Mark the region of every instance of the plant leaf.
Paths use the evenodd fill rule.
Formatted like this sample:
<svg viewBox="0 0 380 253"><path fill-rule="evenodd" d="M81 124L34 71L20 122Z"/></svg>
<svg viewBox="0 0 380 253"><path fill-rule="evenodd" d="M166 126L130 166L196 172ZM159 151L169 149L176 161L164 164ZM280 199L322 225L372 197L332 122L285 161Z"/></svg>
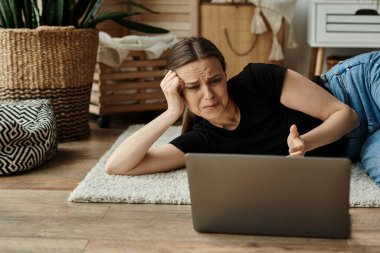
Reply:
<svg viewBox="0 0 380 253"><path fill-rule="evenodd" d="M38 4L37 0L32 0L31 10L32 12L32 28L35 28L41 25L40 20L40 16L39 11Z"/></svg>
<svg viewBox="0 0 380 253"><path fill-rule="evenodd" d="M95 18L95 16L97 13L103 1L104 0L92 0L90 6L89 6L85 15L82 20L81 24L79 25L82 27L87 27L87 25L91 20Z"/></svg>
<svg viewBox="0 0 380 253"><path fill-rule="evenodd" d="M3 15L2 11L0 9L0 27L6 28L5 27L4 23L5 17Z"/></svg>
<svg viewBox="0 0 380 253"><path fill-rule="evenodd" d="M72 15L72 24L76 27L80 26L79 25L79 22L81 18L82 18L85 13L87 9L90 4L90 0L78 0L74 7L73 6Z"/></svg>
<svg viewBox="0 0 380 253"><path fill-rule="evenodd" d="M146 33L153 34L161 34L168 33L171 31L162 28L148 25L142 23L129 20L125 19L119 19L114 21L121 25L130 29Z"/></svg>
<svg viewBox="0 0 380 253"><path fill-rule="evenodd" d="M2 13L2 17L3 25L5 28L14 28L15 26L14 22L8 1L9 0L1 0L0 3L0 12Z"/></svg>
<svg viewBox="0 0 380 253"><path fill-rule="evenodd" d="M116 12L113 12L109 13L104 13L100 14L91 21L86 24L86 28L92 27L91 28L95 27L98 23L108 20L118 20L127 17L135 15L138 15L138 13L134 13Z"/></svg>
<svg viewBox="0 0 380 253"><path fill-rule="evenodd" d="M74 12L76 4L76 0L68 0L68 4L65 4L65 10L64 17L67 17L63 20L67 20L68 24L66 25L72 25L76 26L76 24L74 24Z"/></svg>
<svg viewBox="0 0 380 253"><path fill-rule="evenodd" d="M62 26L63 24L63 19L64 9L65 1L63 0L55 0L55 5L54 7L55 11L54 20L54 24L58 26Z"/></svg>
<svg viewBox="0 0 380 253"><path fill-rule="evenodd" d="M17 0L10 0L9 2L9 6L13 17L14 25L15 23L15 28L21 28L24 26L23 23L22 16L22 12L20 4L20 2ZM21 3L22 4L22 1Z"/></svg>
<svg viewBox="0 0 380 253"><path fill-rule="evenodd" d="M24 0L23 3L23 9L25 21L25 27L29 28L33 28L32 15L32 4L30 0Z"/></svg>
<svg viewBox="0 0 380 253"><path fill-rule="evenodd" d="M42 24L47 25L53 25L54 23L55 10L54 5L54 0L43 0L42 3Z"/></svg>

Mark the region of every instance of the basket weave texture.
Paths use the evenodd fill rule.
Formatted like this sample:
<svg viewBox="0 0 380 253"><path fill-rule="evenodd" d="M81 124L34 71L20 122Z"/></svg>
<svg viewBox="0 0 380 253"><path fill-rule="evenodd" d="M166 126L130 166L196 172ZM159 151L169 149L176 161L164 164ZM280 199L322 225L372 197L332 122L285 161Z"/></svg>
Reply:
<svg viewBox="0 0 380 253"><path fill-rule="evenodd" d="M82 139L90 135L89 118L89 104L93 77L96 61L98 42L98 31L94 29L76 29L72 27L45 27L34 29L0 29L0 100L48 99L52 102L57 122L57 136L59 141L68 141Z"/></svg>

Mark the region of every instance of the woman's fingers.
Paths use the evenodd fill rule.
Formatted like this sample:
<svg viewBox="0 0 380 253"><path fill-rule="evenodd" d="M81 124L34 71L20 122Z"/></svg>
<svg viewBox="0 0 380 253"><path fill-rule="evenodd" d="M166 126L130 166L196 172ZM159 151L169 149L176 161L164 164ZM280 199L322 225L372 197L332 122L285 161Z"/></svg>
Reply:
<svg viewBox="0 0 380 253"><path fill-rule="evenodd" d="M290 128L289 131L288 142L289 152L289 156L303 156L305 152L305 144L300 135L298 131L297 126L293 124Z"/></svg>
<svg viewBox="0 0 380 253"><path fill-rule="evenodd" d="M294 138L299 137L299 133L296 125L294 123L290 128L290 133Z"/></svg>
<svg viewBox="0 0 380 253"><path fill-rule="evenodd" d="M161 82L160 84L161 88L164 92L167 91L171 90L169 89L175 89L177 88L180 81L179 77L178 77L174 71L170 70L169 70L167 74L166 74L164 78ZM174 85L174 88L173 87Z"/></svg>
<svg viewBox="0 0 380 253"><path fill-rule="evenodd" d="M160 84L162 90L165 96L168 106L168 110L169 110L177 114L182 114L183 110L184 110L185 106L184 102L181 96L181 92L183 85L184 87L183 81L179 78L175 72L176 71L169 70L168 72L163 79Z"/></svg>

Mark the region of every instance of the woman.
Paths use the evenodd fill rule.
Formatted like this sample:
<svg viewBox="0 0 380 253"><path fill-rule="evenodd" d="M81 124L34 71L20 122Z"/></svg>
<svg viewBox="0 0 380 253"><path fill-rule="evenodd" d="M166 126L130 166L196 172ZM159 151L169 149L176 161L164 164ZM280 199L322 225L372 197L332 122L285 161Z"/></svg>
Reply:
<svg viewBox="0 0 380 253"><path fill-rule="evenodd" d="M294 71L279 66L268 64L249 64L236 76L227 81L224 57L212 42L202 37L191 37L178 42L173 48L167 64L168 71L160 85L165 95L168 105L167 110L128 138L112 154L106 164L106 173L132 175L160 172L185 167L184 154L190 152L264 154L298 156L347 156L355 161L361 159L364 169L379 185L380 177L380 129L380 73L379 69L380 53L364 54L348 60L321 76L318 85ZM173 124L181 117L185 109L183 134L169 143L157 148L151 148L152 144Z"/></svg>

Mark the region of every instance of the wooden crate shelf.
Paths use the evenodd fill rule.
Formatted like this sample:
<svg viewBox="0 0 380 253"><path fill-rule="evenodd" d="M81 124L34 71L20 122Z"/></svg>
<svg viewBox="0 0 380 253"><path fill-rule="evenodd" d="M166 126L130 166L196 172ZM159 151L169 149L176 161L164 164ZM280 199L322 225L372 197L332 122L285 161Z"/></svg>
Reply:
<svg viewBox="0 0 380 253"><path fill-rule="evenodd" d="M159 59L148 59L144 51L132 51L120 67L111 67L101 63L97 63L92 90L90 105L90 112L100 116L109 114L138 111L162 110L167 108L166 100L160 87L160 83L165 74L166 58L169 52L165 52Z"/></svg>

